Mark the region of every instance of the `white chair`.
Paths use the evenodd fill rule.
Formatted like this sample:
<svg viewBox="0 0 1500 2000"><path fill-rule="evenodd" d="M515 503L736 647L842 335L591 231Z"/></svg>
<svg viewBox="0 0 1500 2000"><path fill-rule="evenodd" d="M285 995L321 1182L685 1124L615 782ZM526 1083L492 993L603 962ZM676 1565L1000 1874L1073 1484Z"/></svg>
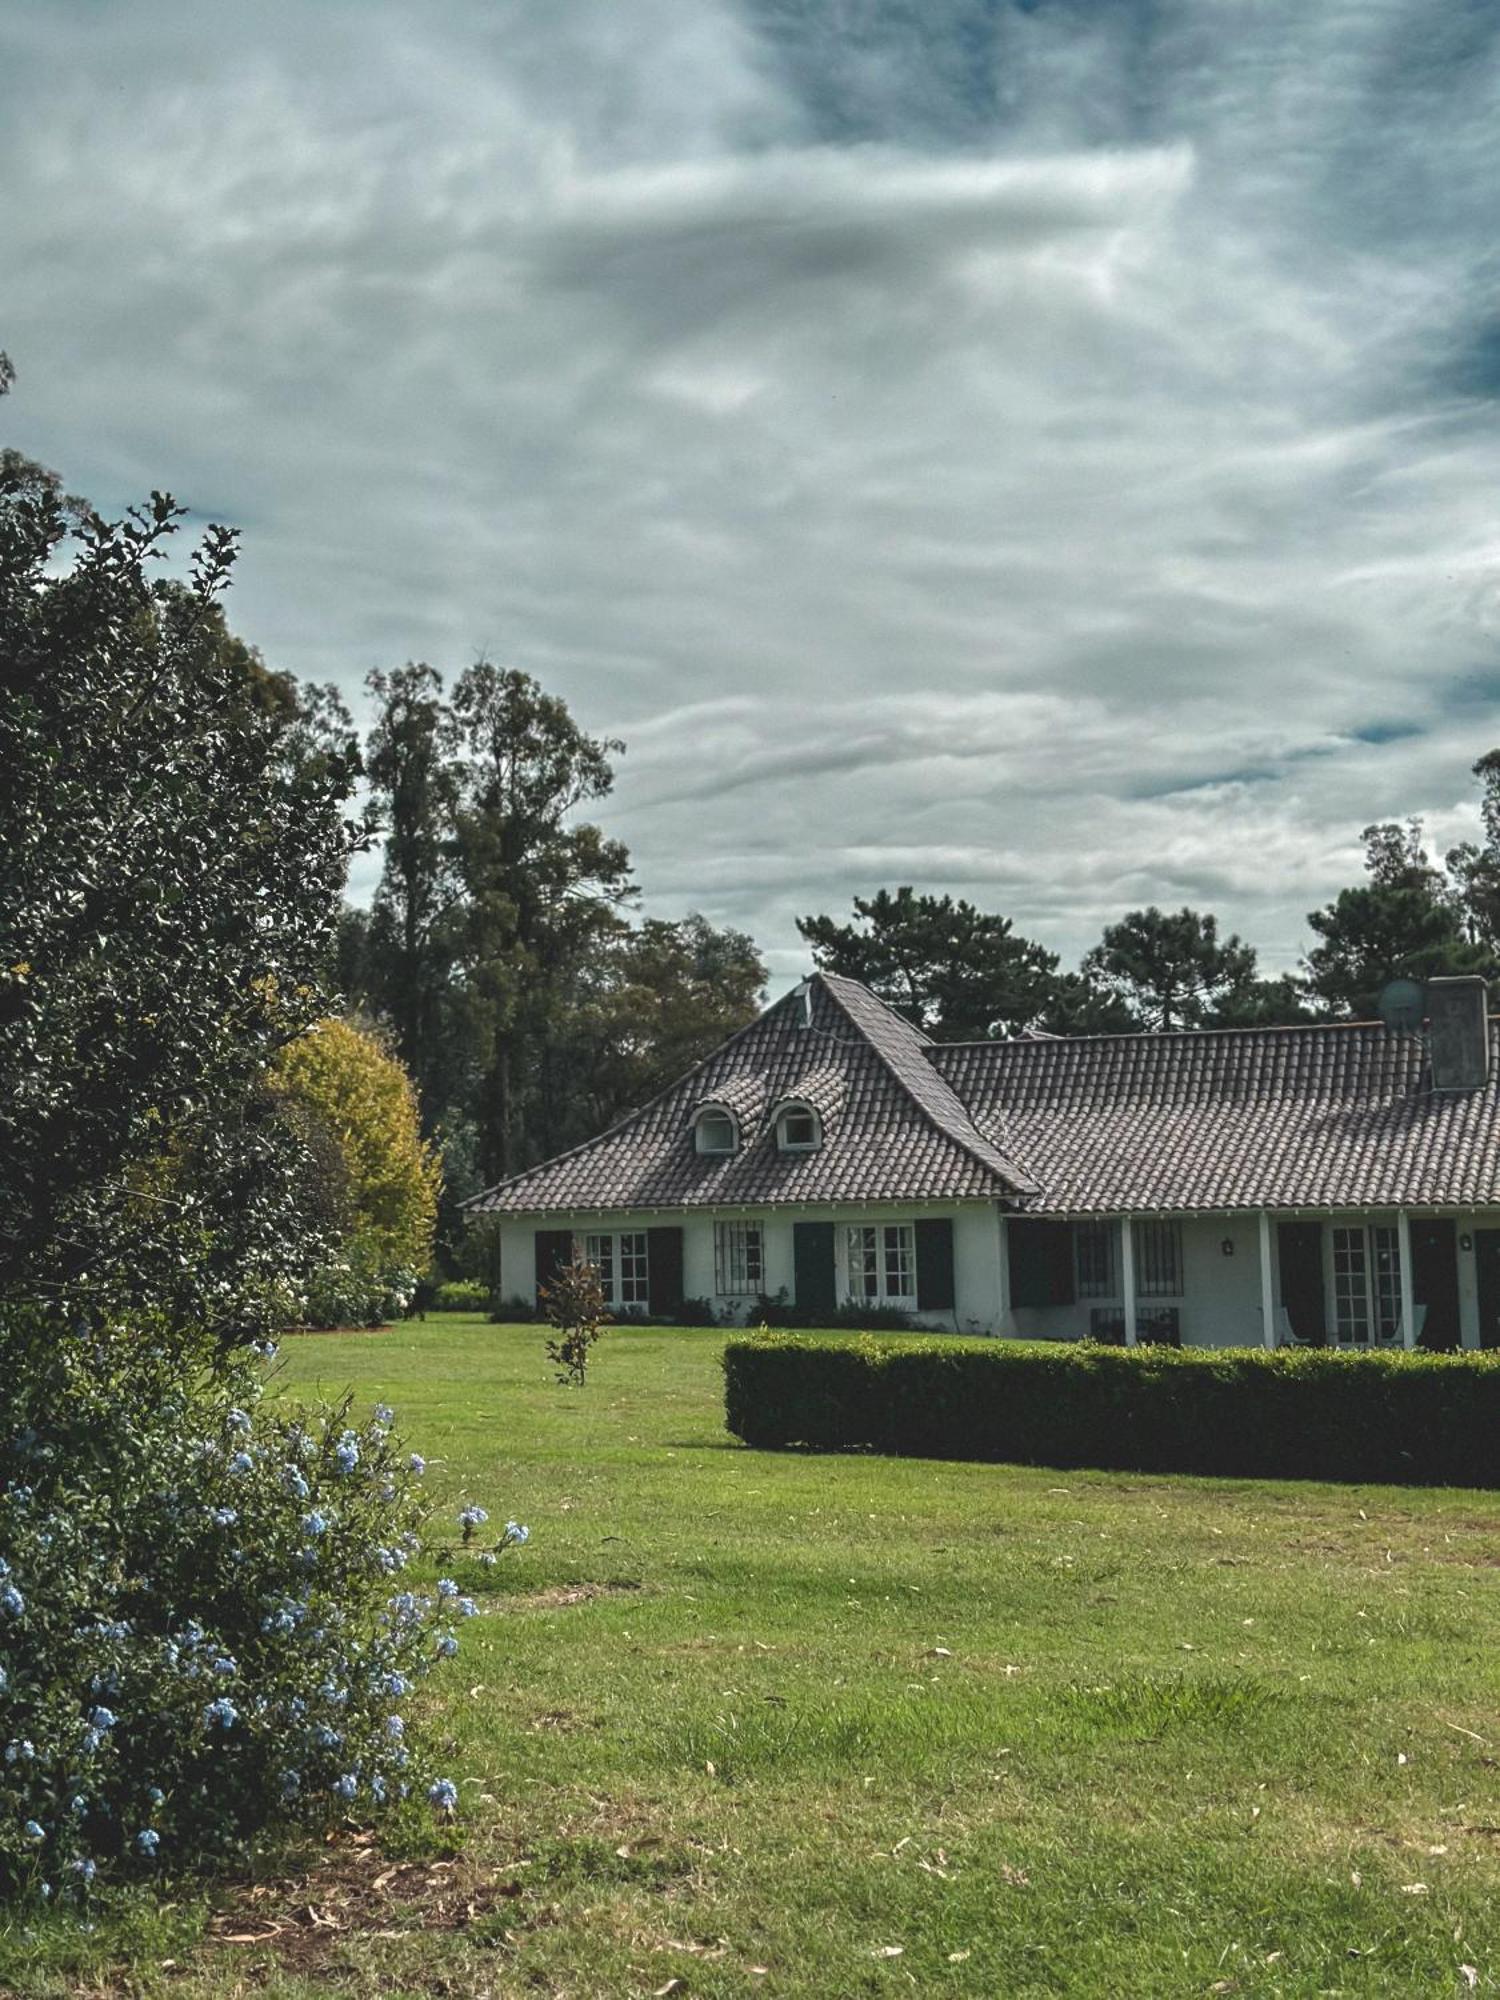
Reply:
<svg viewBox="0 0 1500 2000"><path fill-rule="evenodd" d="M1406 1345L1405 1336L1404 1319L1399 1316L1391 1335L1375 1344L1388 1348L1401 1348ZM1428 1309L1426 1303L1415 1303L1413 1311L1414 1332L1412 1346L1419 1344L1424 1330Z"/></svg>

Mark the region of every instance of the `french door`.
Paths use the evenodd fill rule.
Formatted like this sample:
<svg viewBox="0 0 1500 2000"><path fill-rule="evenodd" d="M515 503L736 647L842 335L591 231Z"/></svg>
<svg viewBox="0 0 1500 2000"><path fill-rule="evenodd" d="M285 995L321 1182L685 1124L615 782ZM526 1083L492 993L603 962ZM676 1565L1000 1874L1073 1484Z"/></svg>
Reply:
<svg viewBox="0 0 1500 2000"><path fill-rule="evenodd" d="M1333 1343L1343 1346L1391 1345L1397 1339L1401 1313L1401 1282L1399 1232L1393 1224L1335 1224L1330 1230L1332 1318L1330 1331Z"/></svg>

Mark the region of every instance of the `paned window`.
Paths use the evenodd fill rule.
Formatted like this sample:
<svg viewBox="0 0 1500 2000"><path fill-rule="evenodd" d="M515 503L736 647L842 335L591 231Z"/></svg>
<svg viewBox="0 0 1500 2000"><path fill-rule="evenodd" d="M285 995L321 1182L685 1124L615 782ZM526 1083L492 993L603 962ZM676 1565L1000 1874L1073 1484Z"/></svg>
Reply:
<svg viewBox="0 0 1500 2000"><path fill-rule="evenodd" d="M1074 1224L1076 1291L1079 1299L1113 1299L1118 1297L1117 1250L1118 1230L1114 1223L1106 1221L1088 1221Z"/></svg>
<svg viewBox="0 0 1500 2000"><path fill-rule="evenodd" d="M584 1239L584 1258L598 1269L601 1289L608 1305L649 1305L648 1239L645 1231L590 1233Z"/></svg>
<svg viewBox="0 0 1500 2000"><path fill-rule="evenodd" d="M1134 1222L1135 1277L1137 1296L1144 1299L1181 1297L1183 1292L1181 1223L1170 1219L1153 1219Z"/></svg>
<svg viewBox="0 0 1500 2000"><path fill-rule="evenodd" d="M756 1296L764 1290L762 1226L756 1222L721 1222L715 1225L716 1292L722 1296Z"/></svg>
<svg viewBox="0 0 1500 2000"><path fill-rule="evenodd" d="M777 1118L778 1147L782 1151L809 1151L818 1149L821 1141L819 1121L816 1114L808 1107L792 1106L782 1111Z"/></svg>
<svg viewBox="0 0 1500 2000"><path fill-rule="evenodd" d="M700 1113L696 1122L696 1144L699 1154L733 1154L737 1147L737 1132L735 1122L730 1114L722 1110L710 1109Z"/></svg>
<svg viewBox="0 0 1500 2000"><path fill-rule="evenodd" d="M1390 1225L1339 1225L1331 1230L1333 1279L1334 1337L1340 1345L1367 1345L1393 1342L1399 1329L1401 1308L1401 1274L1398 1230Z"/></svg>
<svg viewBox="0 0 1500 2000"><path fill-rule="evenodd" d="M861 1302L878 1302L913 1307L916 1297L916 1276L914 1230L912 1224L856 1225L847 1231L848 1290L851 1298Z"/></svg>

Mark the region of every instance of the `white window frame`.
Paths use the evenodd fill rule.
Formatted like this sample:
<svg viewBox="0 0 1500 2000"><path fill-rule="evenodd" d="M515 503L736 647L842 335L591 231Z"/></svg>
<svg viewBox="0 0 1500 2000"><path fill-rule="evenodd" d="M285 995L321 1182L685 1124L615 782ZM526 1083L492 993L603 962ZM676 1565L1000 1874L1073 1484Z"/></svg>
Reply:
<svg viewBox="0 0 1500 2000"><path fill-rule="evenodd" d="M700 1155L711 1157L728 1157L738 1152L740 1145L740 1134L738 1120L728 1108L719 1105L701 1107L696 1116L694 1126L695 1149ZM730 1143L723 1145L705 1144L705 1128L712 1122L716 1124L720 1121L727 1125Z"/></svg>
<svg viewBox="0 0 1500 2000"><path fill-rule="evenodd" d="M723 1220L715 1222L715 1290L718 1297L758 1297L765 1289L764 1226L760 1221Z"/></svg>
<svg viewBox="0 0 1500 2000"><path fill-rule="evenodd" d="M845 1294L848 1301L857 1305L887 1307L916 1312L918 1288L914 1223L906 1222L849 1223L844 1230ZM892 1289L893 1280L904 1288Z"/></svg>
<svg viewBox="0 0 1500 2000"><path fill-rule="evenodd" d="M810 1153L819 1150L823 1142L822 1120L813 1106L802 1100L793 1099L778 1106L775 1117L775 1126L778 1150L784 1153ZM788 1135L788 1126L793 1119L809 1121L811 1137L793 1140Z"/></svg>
<svg viewBox="0 0 1500 2000"><path fill-rule="evenodd" d="M1325 1231L1325 1276L1330 1344L1340 1347L1368 1348L1394 1345L1401 1322L1400 1232L1397 1223L1348 1219L1333 1221Z"/></svg>
<svg viewBox="0 0 1500 2000"><path fill-rule="evenodd" d="M629 1309L650 1307L649 1237L646 1230L588 1231L583 1238L583 1259L598 1268L601 1291L608 1305Z"/></svg>

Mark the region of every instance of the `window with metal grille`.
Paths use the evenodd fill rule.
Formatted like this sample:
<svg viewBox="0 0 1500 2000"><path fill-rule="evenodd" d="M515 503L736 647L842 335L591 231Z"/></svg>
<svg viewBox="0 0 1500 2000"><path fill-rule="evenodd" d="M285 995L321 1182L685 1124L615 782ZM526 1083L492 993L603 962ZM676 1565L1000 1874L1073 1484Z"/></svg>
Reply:
<svg viewBox="0 0 1500 2000"><path fill-rule="evenodd" d="M916 1278L914 1228L910 1223L852 1227L847 1231L848 1290L852 1299L912 1307L916 1298Z"/></svg>
<svg viewBox="0 0 1500 2000"><path fill-rule="evenodd" d="M1183 1294L1182 1272L1183 1268L1181 1227L1178 1221L1170 1219L1137 1220L1134 1225L1134 1243L1136 1291L1140 1298L1177 1298Z"/></svg>
<svg viewBox="0 0 1500 2000"><path fill-rule="evenodd" d="M716 1292L721 1296L756 1296L764 1290L762 1226L756 1222L721 1222L715 1228Z"/></svg>
<svg viewBox="0 0 1500 2000"><path fill-rule="evenodd" d="M1076 1291L1079 1299L1111 1299L1119 1296L1116 1249L1118 1233L1115 1223L1104 1221L1089 1221L1074 1224Z"/></svg>

